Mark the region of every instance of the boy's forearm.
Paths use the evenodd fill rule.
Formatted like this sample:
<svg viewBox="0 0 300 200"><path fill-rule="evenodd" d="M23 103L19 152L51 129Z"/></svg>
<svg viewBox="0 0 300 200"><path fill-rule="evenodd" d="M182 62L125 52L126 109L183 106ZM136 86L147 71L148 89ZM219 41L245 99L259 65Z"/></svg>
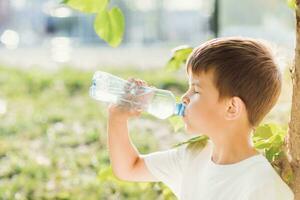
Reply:
<svg viewBox="0 0 300 200"><path fill-rule="evenodd" d="M130 172L130 171L139 157L139 154L135 147L132 143L129 136L128 130L128 126L127 124L128 120L123 118L113 118L109 117L108 122L107 133L108 131L108 141L109 155L112 167L113 170L116 176L121 177L125 175L126 177L126 173Z"/></svg>

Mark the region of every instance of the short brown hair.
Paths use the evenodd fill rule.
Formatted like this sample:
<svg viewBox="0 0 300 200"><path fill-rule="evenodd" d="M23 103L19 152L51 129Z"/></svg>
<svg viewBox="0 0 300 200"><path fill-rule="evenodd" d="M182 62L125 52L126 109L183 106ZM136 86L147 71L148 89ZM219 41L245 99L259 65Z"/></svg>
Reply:
<svg viewBox="0 0 300 200"><path fill-rule="evenodd" d="M248 120L251 127L256 127L263 119L276 103L281 92L281 85L282 80L281 73L274 60L271 52L268 47L264 45L261 41L248 38L236 37L229 37L225 38L218 38L210 40L195 48L187 60L187 73L191 70L193 74L197 74L213 70L214 84L219 93L219 101L220 101L228 97L238 96L245 104L247 110Z"/></svg>

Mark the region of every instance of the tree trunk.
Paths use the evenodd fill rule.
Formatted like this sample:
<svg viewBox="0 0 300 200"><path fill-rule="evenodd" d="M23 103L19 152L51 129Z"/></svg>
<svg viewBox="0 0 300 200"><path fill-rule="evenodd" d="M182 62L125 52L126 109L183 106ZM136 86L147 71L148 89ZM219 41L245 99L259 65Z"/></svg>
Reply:
<svg viewBox="0 0 300 200"><path fill-rule="evenodd" d="M293 171L293 179L290 185L295 195L295 200L300 200L300 9L296 9L296 40L295 59L295 63L293 67L292 65L291 71L291 75L293 86L292 106L291 111L291 116L290 120L288 133L287 138L287 146L290 163L292 167ZM300 0L297 0L296 3L298 8L300 8Z"/></svg>

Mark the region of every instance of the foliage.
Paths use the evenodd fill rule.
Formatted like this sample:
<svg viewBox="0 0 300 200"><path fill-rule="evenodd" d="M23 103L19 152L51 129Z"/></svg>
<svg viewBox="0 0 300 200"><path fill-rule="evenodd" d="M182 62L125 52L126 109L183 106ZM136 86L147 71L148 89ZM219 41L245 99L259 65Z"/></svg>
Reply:
<svg viewBox="0 0 300 200"><path fill-rule="evenodd" d="M94 24L94 28L97 34L112 46L114 47L118 46L121 42L123 37L125 23L124 25L124 18L122 13L120 9L118 8L114 8L109 11L105 10L101 10L98 14L95 20Z"/></svg>
<svg viewBox="0 0 300 200"><path fill-rule="evenodd" d="M168 71L175 71L179 69L186 61L188 57L193 50L193 48L186 45L182 45L184 46L180 46L172 50L172 56L170 60L168 62L165 67Z"/></svg>
<svg viewBox="0 0 300 200"><path fill-rule="evenodd" d="M287 0L288 6L293 9L296 9L297 7L296 0Z"/></svg>
<svg viewBox="0 0 300 200"><path fill-rule="evenodd" d="M96 13L97 15L94 22L94 29L98 36L108 43L111 47L117 47L121 42L123 38L125 26L125 22L123 13L120 8L114 7L110 10L108 7L109 0L64 0L62 2L74 9L87 13Z"/></svg>
<svg viewBox="0 0 300 200"><path fill-rule="evenodd" d="M282 127L276 124L270 123L268 124L264 124L258 127L253 135L253 140L255 148L263 153L274 168L277 172L287 184L290 184L292 180L293 176L292 170L293 169L289 168L284 171L281 171L281 166L278 166L279 161L284 158L284 162L288 162L284 151L285 145L284 140L287 133L287 127Z"/></svg>
<svg viewBox="0 0 300 200"><path fill-rule="evenodd" d="M89 13L96 13L102 10L106 9L108 2L108 0L84 0L86 1L78 0L63 0L62 3L64 3L75 9L76 9L82 12Z"/></svg>
<svg viewBox="0 0 300 200"><path fill-rule="evenodd" d="M284 141L284 137L287 131L278 125L274 124L265 124L258 127L253 135L253 140L255 148L263 151L269 161L272 162L277 159L280 154L282 151L282 146Z"/></svg>

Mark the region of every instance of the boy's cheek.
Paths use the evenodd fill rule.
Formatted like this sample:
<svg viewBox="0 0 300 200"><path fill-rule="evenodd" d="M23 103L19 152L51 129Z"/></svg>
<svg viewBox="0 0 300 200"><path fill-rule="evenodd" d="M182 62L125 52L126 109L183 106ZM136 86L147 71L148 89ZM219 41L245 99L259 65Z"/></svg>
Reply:
<svg viewBox="0 0 300 200"><path fill-rule="evenodd" d="M192 117L193 119L193 115L197 114L193 112L197 111L193 108L193 105L189 104L188 104L185 109L183 118L184 118L185 121L189 121L193 120Z"/></svg>
<svg viewBox="0 0 300 200"><path fill-rule="evenodd" d="M196 113L192 113L197 109L195 109L193 104L191 103L189 103L186 107L184 113L184 117L188 118L195 114Z"/></svg>
<svg viewBox="0 0 300 200"><path fill-rule="evenodd" d="M183 118L182 118L185 124L188 125L192 123L193 119L193 113L190 111L192 111L191 109L193 108L189 107L186 107L185 111L184 112Z"/></svg>
<svg viewBox="0 0 300 200"><path fill-rule="evenodd" d="M190 110L188 106L185 108L184 114L182 118L183 122L184 122L186 127L187 127L191 119L190 118Z"/></svg>

